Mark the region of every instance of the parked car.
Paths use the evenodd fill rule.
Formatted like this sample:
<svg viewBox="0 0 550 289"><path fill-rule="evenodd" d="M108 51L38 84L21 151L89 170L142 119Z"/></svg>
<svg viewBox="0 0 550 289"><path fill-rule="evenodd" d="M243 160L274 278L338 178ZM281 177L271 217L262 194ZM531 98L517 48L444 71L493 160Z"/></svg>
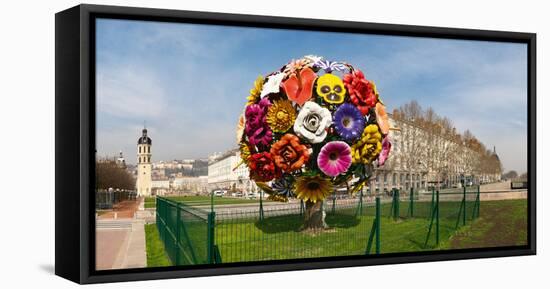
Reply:
<svg viewBox="0 0 550 289"><path fill-rule="evenodd" d="M216 190L213 192L214 196L219 197L221 197L226 194L226 191L222 190Z"/></svg>

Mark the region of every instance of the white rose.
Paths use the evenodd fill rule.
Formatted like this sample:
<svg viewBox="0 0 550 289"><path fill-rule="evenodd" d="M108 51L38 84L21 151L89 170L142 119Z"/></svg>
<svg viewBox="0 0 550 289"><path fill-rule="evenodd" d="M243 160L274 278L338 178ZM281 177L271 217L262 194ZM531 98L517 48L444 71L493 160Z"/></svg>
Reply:
<svg viewBox="0 0 550 289"><path fill-rule="evenodd" d="M332 117L330 111L314 102L308 100L302 107L294 123L294 130L297 135L311 143L320 143L327 137L327 128L332 124Z"/></svg>

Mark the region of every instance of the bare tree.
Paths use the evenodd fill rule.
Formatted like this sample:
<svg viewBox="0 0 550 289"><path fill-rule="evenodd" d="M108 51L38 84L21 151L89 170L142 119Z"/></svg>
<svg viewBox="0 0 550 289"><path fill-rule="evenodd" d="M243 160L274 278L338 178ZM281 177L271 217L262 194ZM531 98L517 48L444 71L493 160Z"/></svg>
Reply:
<svg viewBox="0 0 550 289"><path fill-rule="evenodd" d="M399 121L400 125L400 130L396 132L396 140L397 138L396 148L399 152L398 162L401 169L407 172L408 180L410 183L412 180L412 173L418 170L424 156L423 136L424 113L420 105L416 101L412 101L395 110L393 116L395 120ZM391 165L395 166L395 162Z"/></svg>
<svg viewBox="0 0 550 289"><path fill-rule="evenodd" d="M110 188L117 189L131 190L135 189L135 179L133 175L125 169L117 165L115 161L109 160L103 160L96 163L96 190L106 190Z"/></svg>

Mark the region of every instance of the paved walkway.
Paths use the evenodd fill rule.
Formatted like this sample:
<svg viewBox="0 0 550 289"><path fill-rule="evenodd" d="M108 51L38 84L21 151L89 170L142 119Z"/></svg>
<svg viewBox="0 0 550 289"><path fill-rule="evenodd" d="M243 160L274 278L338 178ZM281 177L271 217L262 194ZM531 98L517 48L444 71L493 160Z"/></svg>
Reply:
<svg viewBox="0 0 550 289"><path fill-rule="evenodd" d="M143 202L143 198L140 198L136 200L129 200L123 201L114 205L112 211L104 212L98 216L98 219L115 219L134 218L135 212L139 210L139 205Z"/></svg>
<svg viewBox="0 0 550 289"><path fill-rule="evenodd" d="M99 216L96 222L96 270L114 269L137 268L147 267L146 248L145 232L144 228L145 220L139 217L139 209L143 204L143 199L136 201L127 201L123 202L118 206L112 212Z"/></svg>
<svg viewBox="0 0 550 289"><path fill-rule="evenodd" d="M139 219L120 219L115 221L111 220L98 220L96 231L96 270L108 269L141 268L147 266L146 255L146 246L144 225L144 221Z"/></svg>

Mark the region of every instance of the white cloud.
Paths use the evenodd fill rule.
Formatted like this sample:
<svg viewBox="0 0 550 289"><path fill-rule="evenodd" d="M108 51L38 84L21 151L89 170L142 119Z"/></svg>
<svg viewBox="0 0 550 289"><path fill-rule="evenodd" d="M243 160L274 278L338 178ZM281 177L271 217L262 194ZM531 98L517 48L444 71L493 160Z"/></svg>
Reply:
<svg viewBox="0 0 550 289"><path fill-rule="evenodd" d="M166 105L163 87L155 77L155 75L149 72L146 68L127 65L120 65L122 66L99 67L96 82L97 107L99 113L105 113L120 118L133 118L137 117L154 118L161 115Z"/></svg>

